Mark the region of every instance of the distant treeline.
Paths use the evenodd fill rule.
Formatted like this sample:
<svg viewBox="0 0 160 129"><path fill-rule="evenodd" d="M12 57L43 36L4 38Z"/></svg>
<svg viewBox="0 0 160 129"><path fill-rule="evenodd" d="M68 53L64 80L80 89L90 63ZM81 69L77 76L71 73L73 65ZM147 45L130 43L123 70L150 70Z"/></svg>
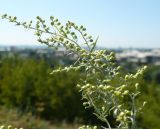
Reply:
<svg viewBox="0 0 160 129"><path fill-rule="evenodd" d="M6 58L0 59L0 105L9 108L16 108L22 113L26 112L30 112L34 115L39 118L43 118L49 120L65 120L69 122L79 121L88 122L88 121L93 122L98 122L92 114L90 110L85 110L82 104L81 95L76 87L77 82L78 83L80 76L85 76L79 71L75 72L75 71L53 75L50 74L52 70L62 64L60 64L58 59L52 60L29 58L9 57L11 58ZM144 81L140 82L141 83L140 87L143 95L140 99L141 103L145 100L149 102L144 109L144 113L141 114L139 118L139 122L144 129L159 129L160 127L159 119L160 113L160 93L159 95L160 89L160 67L156 66L150 66L144 77ZM66 64L72 63L66 59ZM109 120L112 121L113 117ZM134 69L131 70L134 72Z"/></svg>

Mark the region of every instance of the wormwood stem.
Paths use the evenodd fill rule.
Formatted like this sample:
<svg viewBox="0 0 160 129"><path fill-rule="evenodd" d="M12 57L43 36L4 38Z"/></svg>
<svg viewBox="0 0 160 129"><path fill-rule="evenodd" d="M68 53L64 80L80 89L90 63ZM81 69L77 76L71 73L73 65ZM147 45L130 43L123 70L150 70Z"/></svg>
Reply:
<svg viewBox="0 0 160 129"><path fill-rule="evenodd" d="M107 124L109 129L112 129L107 119L105 119L105 121Z"/></svg>
<svg viewBox="0 0 160 129"><path fill-rule="evenodd" d="M133 118L132 122L131 129L136 129L136 113L135 100L135 96L134 95L132 96L131 94L130 98L131 96L132 104L132 110L133 114L132 118Z"/></svg>

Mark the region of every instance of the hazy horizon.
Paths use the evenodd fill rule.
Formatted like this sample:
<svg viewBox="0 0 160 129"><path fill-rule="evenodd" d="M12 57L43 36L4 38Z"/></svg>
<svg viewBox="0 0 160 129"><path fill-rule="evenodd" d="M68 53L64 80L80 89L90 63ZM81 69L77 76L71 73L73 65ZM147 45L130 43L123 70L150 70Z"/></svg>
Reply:
<svg viewBox="0 0 160 129"><path fill-rule="evenodd" d="M0 47L49 47L47 45L38 43L36 44L0 44ZM123 47L119 46L115 47L111 47L101 46L97 45L97 48L101 48L116 49L160 49L160 47L135 47L129 46Z"/></svg>

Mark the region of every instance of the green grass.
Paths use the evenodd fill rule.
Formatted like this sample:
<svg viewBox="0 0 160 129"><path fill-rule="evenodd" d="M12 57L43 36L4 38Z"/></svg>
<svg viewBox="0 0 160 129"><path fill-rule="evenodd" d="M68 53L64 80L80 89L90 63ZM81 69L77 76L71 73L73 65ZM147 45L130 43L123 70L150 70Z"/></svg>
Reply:
<svg viewBox="0 0 160 129"><path fill-rule="evenodd" d="M19 128L21 127L25 129L77 129L79 125L77 124L69 124L63 121L64 122L54 122L43 120L39 118L34 117L31 113L21 114L16 111L18 110L12 109L7 109L3 107L0 107L0 125L13 125L11 126Z"/></svg>

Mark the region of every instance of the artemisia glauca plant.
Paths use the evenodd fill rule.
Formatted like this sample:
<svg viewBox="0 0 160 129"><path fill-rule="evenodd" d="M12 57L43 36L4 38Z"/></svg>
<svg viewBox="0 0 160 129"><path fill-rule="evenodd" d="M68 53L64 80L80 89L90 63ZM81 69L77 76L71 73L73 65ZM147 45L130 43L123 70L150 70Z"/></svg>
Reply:
<svg viewBox="0 0 160 129"><path fill-rule="evenodd" d="M124 75L122 71L120 66L117 65L115 55L114 53L106 50L95 50L98 38L95 39L86 32L86 29L83 25L79 26L74 23L69 21L64 25L57 19L52 16L50 18L50 24L48 25L45 20L38 16L35 25L32 21L26 22L21 22L17 20L17 17L8 16L7 14L3 14L2 18L14 23L18 26L21 26L27 29L34 31L38 41L39 42L48 46L57 48L62 47L70 54L74 54L77 58L74 64L63 68L59 68L54 70L51 74L55 74L60 72L64 72L80 70L85 73L85 78L81 79L80 84L76 84L82 94L82 98L85 102L83 104L85 108L94 108L94 113L102 122L106 123L106 127L101 126L101 128L108 129L113 129L110 124L107 118L111 113L116 121L116 129L137 129L137 125L136 121L137 115L144 106L146 102L143 103L141 107L137 106L136 99L140 93L138 89L139 84L138 83L139 78L143 75L143 73L146 68L146 66L140 69L134 74L130 74ZM83 126L78 129L97 129L97 126L92 127L88 126Z"/></svg>

